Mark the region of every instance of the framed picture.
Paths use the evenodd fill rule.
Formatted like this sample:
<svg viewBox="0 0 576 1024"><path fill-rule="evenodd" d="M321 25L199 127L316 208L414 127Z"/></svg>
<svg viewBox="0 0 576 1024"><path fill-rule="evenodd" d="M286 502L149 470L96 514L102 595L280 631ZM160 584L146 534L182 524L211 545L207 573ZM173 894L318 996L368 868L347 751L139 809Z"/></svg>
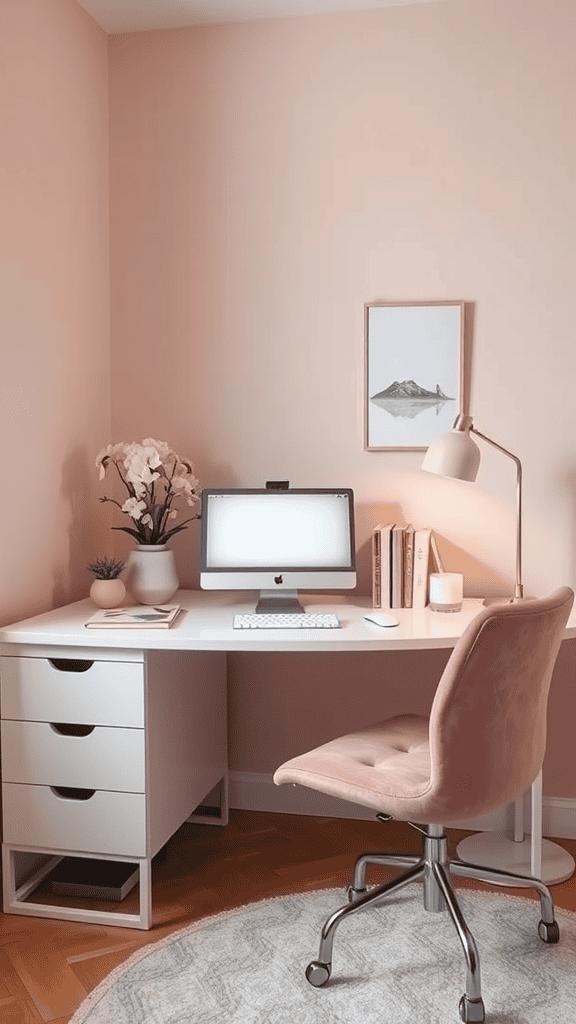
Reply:
<svg viewBox="0 0 576 1024"><path fill-rule="evenodd" d="M464 301L459 301L432 302L377 303L365 305L365 369L364 448L371 451L425 449L435 437L451 429L457 415L462 411L463 373Z"/></svg>

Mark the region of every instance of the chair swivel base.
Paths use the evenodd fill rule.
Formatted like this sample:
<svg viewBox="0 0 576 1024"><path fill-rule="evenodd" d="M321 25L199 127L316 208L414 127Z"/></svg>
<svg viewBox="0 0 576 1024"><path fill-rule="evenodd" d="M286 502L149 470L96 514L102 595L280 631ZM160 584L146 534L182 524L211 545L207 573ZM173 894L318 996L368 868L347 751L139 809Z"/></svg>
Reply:
<svg viewBox="0 0 576 1024"><path fill-rule="evenodd" d="M540 898L542 918L538 926L538 935L543 942L551 944L559 941L559 930L554 915L554 907L551 893L543 882L535 878L520 879L511 873L493 868L486 868L447 857L447 837L440 826L429 826L429 831L425 833L425 848L423 857L405 856L389 853L368 853L359 857L356 863L353 882L348 889L348 902L329 917L322 928L318 959L311 962L306 969L306 978L313 987L323 987L331 977L333 945L336 929L344 918L366 907L380 904L388 897L412 882L420 881L424 882L424 908L430 912L438 912L448 909L461 943L466 962L466 990L460 1001L459 1010L461 1020L467 1024L482 1024L485 1020L485 1009L481 994L479 957L475 940L468 928L448 875L473 878L493 884L522 885L534 888ZM405 868L404 872L397 878L368 890L365 885L366 868L369 864L383 866L400 866Z"/></svg>

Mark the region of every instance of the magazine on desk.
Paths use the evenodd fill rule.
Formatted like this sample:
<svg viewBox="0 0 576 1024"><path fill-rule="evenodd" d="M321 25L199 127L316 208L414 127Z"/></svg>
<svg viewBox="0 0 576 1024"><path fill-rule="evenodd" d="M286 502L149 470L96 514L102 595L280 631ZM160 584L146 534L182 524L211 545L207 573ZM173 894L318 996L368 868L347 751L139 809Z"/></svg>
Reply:
<svg viewBox="0 0 576 1024"><path fill-rule="evenodd" d="M135 628L169 628L173 623L181 609L180 605L159 604L158 606L140 605L99 610L86 621L85 626L89 628L103 629L114 628L130 629Z"/></svg>

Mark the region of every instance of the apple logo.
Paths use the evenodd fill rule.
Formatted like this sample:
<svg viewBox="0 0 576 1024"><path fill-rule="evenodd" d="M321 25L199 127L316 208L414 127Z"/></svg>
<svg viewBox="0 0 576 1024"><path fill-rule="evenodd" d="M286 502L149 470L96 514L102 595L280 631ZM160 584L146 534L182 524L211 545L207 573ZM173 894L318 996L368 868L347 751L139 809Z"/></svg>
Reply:
<svg viewBox="0 0 576 1024"><path fill-rule="evenodd" d="M281 575L274 577L274 582L277 584L282 584L283 582L283 576Z"/></svg>

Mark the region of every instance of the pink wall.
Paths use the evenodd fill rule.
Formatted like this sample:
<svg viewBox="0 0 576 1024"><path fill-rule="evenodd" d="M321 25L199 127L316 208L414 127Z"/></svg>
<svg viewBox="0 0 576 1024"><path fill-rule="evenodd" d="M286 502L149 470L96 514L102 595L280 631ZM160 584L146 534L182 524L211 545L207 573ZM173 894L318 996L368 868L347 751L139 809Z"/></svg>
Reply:
<svg viewBox="0 0 576 1024"><path fill-rule="evenodd" d="M0 162L0 303L2 310L0 416L3 445L2 472L0 590L0 622L6 623L86 594L85 562L109 543L97 499L94 457L110 430L107 37L73 0L2 0L0 44L0 131L2 158Z"/></svg>
<svg viewBox="0 0 576 1024"><path fill-rule="evenodd" d="M541 0L481 0L407 6L370 12L114 37L110 40L110 83L112 375L110 379L108 229L108 39L73 0L4 0L2 11L1 167L2 417L4 448L0 620L6 622L87 593L86 560L112 546L92 462L105 441L157 434L194 459L203 484L257 485L269 477L289 477L294 485L342 483L354 487L357 501L362 592L369 592L368 541L371 524L385 517L435 526L448 568L465 568L469 592L509 592L514 572L514 510L511 466L487 450L475 488L422 476L419 454L362 452L362 303L379 299L462 298L472 304L471 406L478 427L523 457L525 472L525 574L528 591L539 593L576 580L574 532L575 479L573 226L576 212L573 55L576 29L574 4ZM397 664L365 657L352 700L347 659L231 658L231 767L268 772L289 753L375 715L426 708L442 664L420 655ZM576 780L571 735L575 644L564 644L552 692L545 786L547 794L572 796ZM182 583L197 584L197 525L174 540ZM308 678L328 681L331 698L328 712L317 694L308 712ZM273 717L277 703L294 709L292 717ZM395 671L402 685L389 689Z"/></svg>
<svg viewBox="0 0 576 1024"><path fill-rule="evenodd" d="M375 11L113 37L110 44L112 264L113 438L158 434L194 459L203 485L259 486L268 478L289 478L294 486L344 484L356 489L362 592L369 592L368 542L371 525L386 517L436 527L448 568L465 568L468 593L510 593L514 570L514 468L486 447L476 487L424 476L416 453L365 453L362 449L363 302L387 299L466 299L473 315L470 386L471 408L479 428L522 457L525 471L525 578L528 592L543 593L562 583L576 584L574 544L575 464L573 226L576 221L573 51L576 41L576 6L544 0L478 0L386 8ZM269 772L285 755L397 707L387 694L389 665L367 658L362 670L364 699L350 698L350 671L343 661L335 680L327 662L277 659L231 658L232 768ZM565 729L574 708L574 645L565 644L552 698L545 785L554 795L573 794L576 780L571 738ZM399 666L409 711L425 702L419 680L442 669L417 655L412 664ZM182 583L197 584L197 529L191 528L174 541ZM329 672L330 714L306 712L307 681ZM291 720L275 722L273 708L300 692Z"/></svg>

